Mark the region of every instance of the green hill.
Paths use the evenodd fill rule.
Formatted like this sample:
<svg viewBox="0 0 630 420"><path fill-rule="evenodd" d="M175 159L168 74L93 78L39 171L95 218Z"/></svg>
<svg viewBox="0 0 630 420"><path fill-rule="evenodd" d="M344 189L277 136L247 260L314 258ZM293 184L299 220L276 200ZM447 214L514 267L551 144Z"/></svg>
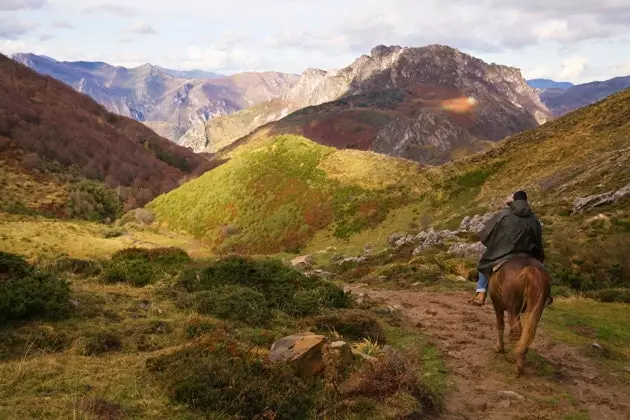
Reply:
<svg viewBox="0 0 630 420"><path fill-rule="evenodd" d="M268 253L306 248L315 251L329 245L341 246L362 245L368 242L384 243L389 233L432 225L455 227L464 216L497 209L509 193L518 188L526 188L537 211L544 217L560 217L568 214L575 198L616 189L630 183L630 141L629 134L630 89L539 127L509 138L488 151L441 167L424 167L409 161L355 150L339 150L319 145L304 138L292 136L267 137L257 136L224 154L230 162L167 194L160 196L149 205L161 222L171 228L187 232L215 246L217 250L244 253ZM580 225L585 217L575 216L566 222L573 227ZM623 210L616 217L623 221L627 215Z"/></svg>

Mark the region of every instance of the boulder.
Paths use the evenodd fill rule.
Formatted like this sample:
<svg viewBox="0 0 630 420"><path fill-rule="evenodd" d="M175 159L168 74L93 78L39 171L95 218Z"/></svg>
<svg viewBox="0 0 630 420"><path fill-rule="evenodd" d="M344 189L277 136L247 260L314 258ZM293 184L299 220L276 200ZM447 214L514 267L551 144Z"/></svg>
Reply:
<svg viewBox="0 0 630 420"><path fill-rule="evenodd" d="M300 270L310 270L315 261L313 257L310 255L303 255L305 256L300 256L293 259L291 262L292 267L297 269Z"/></svg>
<svg viewBox="0 0 630 420"><path fill-rule="evenodd" d="M414 242L419 244L417 248L413 252L413 256L418 255L430 248L437 246L442 245L445 239L458 239L455 231L445 230L437 231L432 228L431 227L428 231L419 233L415 238Z"/></svg>
<svg viewBox="0 0 630 420"><path fill-rule="evenodd" d="M485 251L486 247L480 242L469 244L471 243L457 243L452 245L448 250L448 254L453 256L462 258L479 259Z"/></svg>
<svg viewBox="0 0 630 420"><path fill-rule="evenodd" d="M335 341L330 346L330 350L338 354L338 359L339 367L343 368L351 364L354 359L354 356L350 347L345 341Z"/></svg>
<svg viewBox="0 0 630 420"><path fill-rule="evenodd" d="M616 191L611 191L601 194L593 195L582 198L577 198L574 202L572 212L572 214L577 214L596 207L606 205L613 204L625 198L630 197L630 183L624 187Z"/></svg>
<svg viewBox="0 0 630 420"><path fill-rule="evenodd" d="M338 265L342 265L350 263L351 264L360 264L366 261L367 261L367 257L363 256L359 256L361 257L350 257L339 260L337 262Z"/></svg>
<svg viewBox="0 0 630 420"><path fill-rule="evenodd" d="M325 336L315 334L310 332L297 334L285 337L273 343L269 355L269 360L273 362L283 362L292 363L300 375L305 376L317 375L323 371L325 367L325 363L323 357L323 350L327 341Z"/></svg>
<svg viewBox="0 0 630 420"><path fill-rule="evenodd" d="M469 232L478 233L484 228L486 223L499 212L492 212L481 215L468 216L463 219L460 225L459 231L464 232Z"/></svg>

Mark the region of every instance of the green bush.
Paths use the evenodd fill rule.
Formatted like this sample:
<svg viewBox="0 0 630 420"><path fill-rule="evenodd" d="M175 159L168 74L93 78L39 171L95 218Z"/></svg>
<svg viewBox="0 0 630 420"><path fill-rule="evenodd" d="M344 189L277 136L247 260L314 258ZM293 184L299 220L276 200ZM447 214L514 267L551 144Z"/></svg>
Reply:
<svg viewBox="0 0 630 420"><path fill-rule="evenodd" d="M270 311L264 295L248 287L236 285L224 285L211 290L205 291L197 292L192 296L191 303L199 313L213 315L219 318L229 320L240 321L253 326L265 324L270 317Z"/></svg>
<svg viewBox="0 0 630 420"><path fill-rule="evenodd" d="M122 215L123 207L122 203L115 192L96 182L84 180L83 181L72 184L70 188L70 198L68 204L68 212L70 217L84 219L94 221L102 221L106 219L114 220Z"/></svg>
<svg viewBox="0 0 630 420"><path fill-rule="evenodd" d="M121 350L122 344L120 337L116 333L105 331L100 331L95 333L92 333L79 339L78 350L78 354L85 356L98 356L107 353Z"/></svg>
<svg viewBox="0 0 630 420"><path fill-rule="evenodd" d="M107 283L116 283L127 282L133 286L138 287L142 287L151 283L155 280L156 272L155 268L148 262L141 260L124 260L122 261L115 262L106 268L104 275L104 281Z"/></svg>
<svg viewBox="0 0 630 420"><path fill-rule="evenodd" d="M100 274L102 270L102 264L98 261L78 259L65 256L57 258L50 266L48 270L54 273L66 273L79 274L87 276L92 276Z"/></svg>
<svg viewBox="0 0 630 420"><path fill-rule="evenodd" d="M357 341L366 339L383 344L385 343L385 334L377 319L368 312L361 310L342 310L326 314L317 318L316 323L317 328L323 331L335 331L342 335L346 339Z"/></svg>
<svg viewBox="0 0 630 420"><path fill-rule="evenodd" d="M186 270L179 276L179 286L190 292L196 292L206 290L212 290L222 286L231 285L245 286L262 294L266 300L269 308L295 314L313 314L324 308L337 307L341 308L349 306L350 300L346 293L337 286L319 279L307 277L303 273L286 266L279 260L268 259L256 260L240 257L227 257L201 269L192 269Z"/></svg>
<svg viewBox="0 0 630 420"><path fill-rule="evenodd" d="M185 251L178 248L158 248L154 249L134 248L128 248L118 251L113 254L110 262L107 266L103 277L105 282L109 283L128 282L134 286L141 287L151 283L157 279L165 275L176 275L182 268L186 264L192 261L190 257Z"/></svg>
<svg viewBox="0 0 630 420"><path fill-rule="evenodd" d="M171 399L177 403L184 403L192 408L202 411L207 415L213 413L222 413L234 418L255 419L270 418L291 420L296 419L313 418L319 400L322 396L321 380L317 378L297 378L290 367L285 365L270 365L238 343L228 338L214 337L206 343L184 349L171 354L147 360L147 369L157 376L165 385Z"/></svg>
<svg viewBox="0 0 630 420"><path fill-rule="evenodd" d="M53 319L59 319L68 315L70 307L69 302L70 294L68 284L63 280L51 274L47 274L29 264L23 257L11 253L0 252L0 325L10 320L27 319L37 317L43 317Z"/></svg>
<svg viewBox="0 0 630 420"><path fill-rule="evenodd" d="M587 293L586 297L608 303L613 302L630 303L630 289L620 288L615 288L611 289L604 289L592 292Z"/></svg>

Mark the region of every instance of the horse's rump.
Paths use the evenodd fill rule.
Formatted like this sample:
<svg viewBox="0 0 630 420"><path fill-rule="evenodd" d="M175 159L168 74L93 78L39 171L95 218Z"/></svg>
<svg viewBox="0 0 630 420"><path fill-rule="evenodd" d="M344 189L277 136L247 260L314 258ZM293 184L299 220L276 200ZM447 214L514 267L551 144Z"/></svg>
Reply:
<svg viewBox="0 0 630 420"><path fill-rule="evenodd" d="M502 348L503 321L504 311L507 311L509 316L512 321L510 327L517 327L517 332L519 336L516 346L517 362L517 370L520 375L523 370L525 355L534 338L546 301L550 294L551 277L541 262L533 258L520 256L511 259L504 263L500 269L491 276L489 287L489 293L496 313L500 336L499 343ZM520 323L520 315L523 311L527 313L527 318L521 330Z"/></svg>

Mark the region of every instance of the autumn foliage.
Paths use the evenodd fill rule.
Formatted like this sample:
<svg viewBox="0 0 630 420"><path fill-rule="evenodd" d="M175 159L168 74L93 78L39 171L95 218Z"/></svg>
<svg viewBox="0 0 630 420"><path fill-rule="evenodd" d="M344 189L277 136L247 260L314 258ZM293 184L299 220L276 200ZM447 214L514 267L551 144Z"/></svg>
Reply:
<svg viewBox="0 0 630 420"><path fill-rule="evenodd" d="M30 69L0 54L0 141L10 141L30 153L27 166L35 167L40 158L57 161L64 167L76 170L84 177L101 182L111 188L116 188L120 197L128 208L144 205L154 197L175 188L185 179L195 177L213 167L207 159L173 143L161 137L140 123L111 113L87 96L76 92L70 87L50 77L42 76Z"/></svg>

